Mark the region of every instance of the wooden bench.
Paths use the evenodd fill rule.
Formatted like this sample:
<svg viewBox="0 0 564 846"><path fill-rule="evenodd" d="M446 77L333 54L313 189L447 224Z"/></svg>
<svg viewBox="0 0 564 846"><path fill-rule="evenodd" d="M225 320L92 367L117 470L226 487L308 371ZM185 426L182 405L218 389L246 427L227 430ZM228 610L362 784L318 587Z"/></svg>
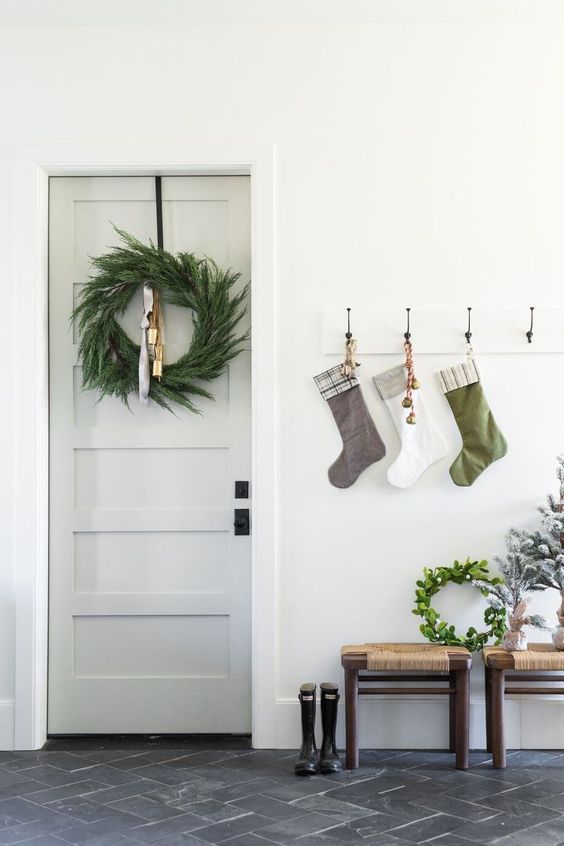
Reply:
<svg viewBox="0 0 564 846"><path fill-rule="evenodd" d="M472 661L471 652L461 647L452 647L429 644L408 644L377 643L342 647L341 659L345 674L346 750L346 769L356 769L359 765L358 730L358 704L360 696L388 695L393 696L449 695L449 749L456 754L456 769L468 769L469 729L469 678ZM417 683L432 682L434 686L398 687L396 683ZM436 682L446 682L446 686L436 686ZM397 686L387 686L390 682Z"/></svg>
<svg viewBox="0 0 564 846"><path fill-rule="evenodd" d="M487 751L492 752L494 768L506 768L506 749L504 715L505 695L545 695L564 694L564 687L533 687L509 686L508 682L564 682L564 652L556 650L552 644L530 644L528 650L511 652L497 646L485 647L482 652L485 674L486 710L486 739Z"/></svg>

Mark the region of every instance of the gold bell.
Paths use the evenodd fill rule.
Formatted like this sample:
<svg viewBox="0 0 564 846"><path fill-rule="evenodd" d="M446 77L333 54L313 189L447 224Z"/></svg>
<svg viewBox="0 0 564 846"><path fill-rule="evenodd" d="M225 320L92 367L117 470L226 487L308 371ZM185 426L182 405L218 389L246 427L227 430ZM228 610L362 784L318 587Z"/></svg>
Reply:
<svg viewBox="0 0 564 846"><path fill-rule="evenodd" d="M157 378L162 378L163 367L162 360L158 359L154 359L153 366L152 375Z"/></svg>
<svg viewBox="0 0 564 846"><path fill-rule="evenodd" d="M403 399L402 404L402 406L405 408L410 408L412 405L412 400L408 397L407 396Z"/></svg>
<svg viewBox="0 0 564 846"><path fill-rule="evenodd" d="M411 385L412 389L416 390L420 388L420 384L418 380L415 377L412 381Z"/></svg>
<svg viewBox="0 0 564 846"><path fill-rule="evenodd" d="M416 423L416 418L414 413L412 412L407 416L406 421L408 424L413 425Z"/></svg>
<svg viewBox="0 0 564 846"><path fill-rule="evenodd" d="M147 331L147 343L150 345L155 345L157 341L158 331L157 327L149 327Z"/></svg>

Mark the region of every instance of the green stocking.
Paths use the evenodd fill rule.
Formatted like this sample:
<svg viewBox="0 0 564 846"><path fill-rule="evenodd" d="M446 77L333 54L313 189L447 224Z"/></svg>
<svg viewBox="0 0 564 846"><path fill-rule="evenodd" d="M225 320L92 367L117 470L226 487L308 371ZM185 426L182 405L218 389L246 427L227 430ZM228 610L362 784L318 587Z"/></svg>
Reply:
<svg viewBox="0 0 564 846"><path fill-rule="evenodd" d="M454 416L463 440L462 450L452 465L449 472L454 483L459 486L470 486L490 464L506 455L507 451L507 443L496 422L490 409L483 391L477 367L473 358L468 358L465 362L439 372L439 379Z"/></svg>

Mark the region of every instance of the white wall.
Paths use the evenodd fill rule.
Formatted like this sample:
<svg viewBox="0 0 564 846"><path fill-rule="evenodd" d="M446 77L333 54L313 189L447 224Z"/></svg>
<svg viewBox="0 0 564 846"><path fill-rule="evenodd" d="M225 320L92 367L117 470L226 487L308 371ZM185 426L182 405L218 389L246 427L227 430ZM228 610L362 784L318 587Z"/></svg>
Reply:
<svg viewBox="0 0 564 846"><path fill-rule="evenodd" d="M277 242L280 466L279 471L278 679L279 746L297 744L295 695L300 680L340 679L339 646L345 642L418 638L417 619L410 613L414 581L424 565L450 563L456 556L488 557L503 550L503 534L510 525L534 526L536 505L553 485L554 455L564 449L561 355L485 356L479 361L490 402L510 445L509 455L468 489L456 489L448 475L449 460L439 463L406 493L388 486L385 470L397 450L397 438L368 377L400 360L399 356L361 356L365 397L388 448L388 457L345 492L330 488L325 471L340 450L336 428L310 377L333 362L321 352L321 316L325 307L459 307L462 332L466 306L523 306L525 332L528 305L563 305L564 235L564 20L551 19L546 5L532 1L519 4L522 20L502 20L499 3L483 6L477 19L441 21L420 13L421 20L298 23L123 28L0 28L0 249L3 327L3 413L0 419L3 477L0 493L2 556L0 564L0 746L10 746L13 692L13 586L16 563L12 505L16 486L12 467L14 366L10 356L14 277L11 273L12 213L18 190L11 177L18 147L35 141L172 140L250 139L277 143ZM413 706L380 703L380 710L365 704L364 741L399 746L445 745L444 706L425 703L426 729ZM564 726L558 704L528 705L526 712L513 705L510 742L534 746L564 746ZM448 440L450 461L459 449L458 433L432 374L457 359L426 355L416 362L429 405ZM441 607L451 619L479 620L480 600L468 593L466 609L454 589ZM478 671L473 691L473 746L483 742ZM547 594L538 605L551 613L557 599ZM532 714L548 713L533 730Z"/></svg>

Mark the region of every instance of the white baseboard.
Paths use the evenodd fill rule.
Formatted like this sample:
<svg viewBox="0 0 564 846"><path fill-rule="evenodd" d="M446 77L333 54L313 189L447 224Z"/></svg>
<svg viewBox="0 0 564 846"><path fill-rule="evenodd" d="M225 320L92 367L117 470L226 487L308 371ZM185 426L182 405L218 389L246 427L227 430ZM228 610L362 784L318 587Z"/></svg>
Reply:
<svg viewBox="0 0 564 846"><path fill-rule="evenodd" d="M13 700L0 700L0 751L10 751L14 749L14 714L15 712Z"/></svg>
<svg viewBox="0 0 564 846"><path fill-rule="evenodd" d="M383 698L376 700L362 699L359 708L360 748L391 749L448 749L448 704L446 700L439 702L429 699ZM511 749L564 749L564 702L539 698L534 700L528 697L524 699L510 699L505 702L505 715L507 747ZM301 740L299 705L297 699L278 699L276 706L276 748L294 749L299 747ZM485 712L483 699L471 699L470 712L470 749L485 749ZM339 712L337 738L339 747L344 748L344 708L342 700ZM316 732L320 739L321 729L318 705Z"/></svg>

